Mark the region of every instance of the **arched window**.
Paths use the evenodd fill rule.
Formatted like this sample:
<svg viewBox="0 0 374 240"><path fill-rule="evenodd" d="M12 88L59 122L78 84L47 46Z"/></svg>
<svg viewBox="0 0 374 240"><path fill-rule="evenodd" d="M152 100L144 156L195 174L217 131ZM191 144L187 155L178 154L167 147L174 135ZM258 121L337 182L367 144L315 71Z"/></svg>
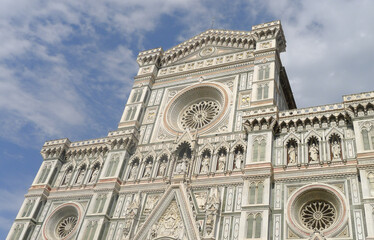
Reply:
<svg viewBox="0 0 374 240"><path fill-rule="evenodd" d="M255 204L256 196L256 185L257 184L253 183L250 185L249 194L249 204Z"/></svg>
<svg viewBox="0 0 374 240"><path fill-rule="evenodd" d="M255 139L253 144L253 148L252 161L255 162L260 162L265 161L266 143L265 139L261 138L257 139Z"/></svg>
<svg viewBox="0 0 374 240"><path fill-rule="evenodd" d="M268 98L269 91L269 87L268 84L265 84L263 88L264 88L263 91L263 98L266 99Z"/></svg>
<svg viewBox="0 0 374 240"><path fill-rule="evenodd" d="M252 214L250 214L247 219L247 238L253 238L253 233L254 217Z"/></svg>
<svg viewBox="0 0 374 240"><path fill-rule="evenodd" d="M266 66L260 66L259 69L258 80L268 79L270 76L270 66L268 65L264 65Z"/></svg>
<svg viewBox="0 0 374 240"><path fill-rule="evenodd" d="M373 172L369 172L367 176L369 184L370 194L372 196L374 196L374 174Z"/></svg>
<svg viewBox="0 0 374 240"><path fill-rule="evenodd" d="M263 182L252 182L249 187L249 204L259 204L263 203L263 195L264 187Z"/></svg>
<svg viewBox="0 0 374 240"><path fill-rule="evenodd" d="M48 176L49 172L51 168L51 165L49 164L44 166L39 178L37 182L38 183L44 183L46 180Z"/></svg>
<svg viewBox="0 0 374 240"><path fill-rule="evenodd" d="M259 85L257 88L257 100L261 100L262 99L262 95L263 91L262 85Z"/></svg>
<svg viewBox="0 0 374 240"><path fill-rule="evenodd" d="M370 131L367 128L366 130L365 128L361 130L363 140L364 150L369 150L374 149L374 127L372 127Z"/></svg>
<svg viewBox="0 0 374 240"><path fill-rule="evenodd" d="M252 239L256 238L261 238L262 219L261 213L254 216L254 214L249 214L249 216L247 218L247 231L246 238Z"/></svg>
<svg viewBox="0 0 374 240"><path fill-rule="evenodd" d="M132 102L139 102L141 98L142 92L142 90L140 89L137 90L136 89L132 98Z"/></svg>
<svg viewBox="0 0 374 240"><path fill-rule="evenodd" d="M118 156L114 156L110 159L105 176L107 177L112 176L114 175L118 166L119 162L119 158Z"/></svg>
<svg viewBox="0 0 374 240"><path fill-rule="evenodd" d="M256 238L260 238L261 236L262 219L262 218L261 214L257 214L255 221L255 232L254 237Z"/></svg>

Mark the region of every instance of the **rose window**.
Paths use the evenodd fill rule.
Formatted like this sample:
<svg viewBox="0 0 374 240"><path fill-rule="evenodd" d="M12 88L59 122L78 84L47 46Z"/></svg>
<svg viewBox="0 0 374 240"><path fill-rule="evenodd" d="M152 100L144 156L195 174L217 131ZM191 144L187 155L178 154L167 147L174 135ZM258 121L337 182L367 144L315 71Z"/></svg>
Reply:
<svg viewBox="0 0 374 240"><path fill-rule="evenodd" d="M56 230L57 232L57 234L61 239L65 237L70 234L73 230L77 223L77 218L74 216L69 216L71 217L64 218L58 225Z"/></svg>
<svg viewBox="0 0 374 240"><path fill-rule="evenodd" d="M336 211L333 205L327 202L323 201L317 200L304 205L301 210L301 220L304 225L309 229L314 230L318 230L320 231L329 228L334 222L336 218Z"/></svg>
<svg viewBox="0 0 374 240"><path fill-rule="evenodd" d="M219 114L220 108L219 104L213 101L203 101L193 104L186 109L182 115L181 120L181 124L184 129L198 129L203 127L208 124Z"/></svg>

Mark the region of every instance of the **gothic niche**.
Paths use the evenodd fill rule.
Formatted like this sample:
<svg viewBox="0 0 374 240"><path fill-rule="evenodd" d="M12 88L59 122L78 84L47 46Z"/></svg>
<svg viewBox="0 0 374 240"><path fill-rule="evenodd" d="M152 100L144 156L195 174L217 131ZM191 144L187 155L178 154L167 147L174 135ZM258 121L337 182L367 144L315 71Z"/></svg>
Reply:
<svg viewBox="0 0 374 240"><path fill-rule="evenodd" d="M140 162L139 158L134 158L136 159L133 159L130 165L130 170L128 179L131 180L135 180L137 177L138 170L139 166L139 162Z"/></svg>
<svg viewBox="0 0 374 240"><path fill-rule="evenodd" d="M153 164L153 158L154 157L150 156L146 159L145 164L145 169L144 171L143 178L150 178L152 174Z"/></svg>
<svg viewBox="0 0 374 240"><path fill-rule="evenodd" d="M315 163L319 162L320 157L319 154L319 142L317 138L315 137L311 137L308 142L308 162L311 163Z"/></svg>
<svg viewBox="0 0 374 240"><path fill-rule="evenodd" d="M78 184L83 184L84 179L86 172L86 165L84 165L80 167L78 171L78 173L75 184L80 185Z"/></svg>
<svg viewBox="0 0 374 240"><path fill-rule="evenodd" d="M202 160L200 170L200 174L208 174L209 172L209 168L211 156L211 151L209 149L205 149L202 154Z"/></svg>
<svg viewBox="0 0 374 240"><path fill-rule="evenodd" d="M339 136L340 135L334 134L330 137L329 141L330 149L330 156L331 160L341 160L342 158L341 144L341 140Z"/></svg>
<svg viewBox="0 0 374 240"><path fill-rule="evenodd" d="M234 166L233 164L233 169L240 170L242 168L242 164L244 164L244 147L242 145L238 145L235 149L234 151L235 155L234 164L233 162Z"/></svg>
<svg viewBox="0 0 374 240"><path fill-rule="evenodd" d="M100 168L100 164L98 163L97 163L93 166L91 175L89 179L89 183L95 183L98 177L99 172Z"/></svg>
<svg viewBox="0 0 374 240"><path fill-rule="evenodd" d="M295 139L292 139L288 141L287 146L287 164L296 164L298 160L298 145Z"/></svg>
<svg viewBox="0 0 374 240"><path fill-rule="evenodd" d="M179 174L184 174L188 171L192 154L191 148L189 143L185 142L183 142L177 149L176 151L177 155L176 165L175 168L174 173Z"/></svg>
<svg viewBox="0 0 374 240"><path fill-rule="evenodd" d="M216 165L217 172L221 172L225 171L226 166L227 152L226 148L223 147L219 149L218 153L218 157L217 166Z"/></svg>
<svg viewBox="0 0 374 240"><path fill-rule="evenodd" d="M163 154L159 159L159 167L157 175L158 177L162 177L165 176L167 170L168 158L166 154Z"/></svg>
<svg viewBox="0 0 374 240"><path fill-rule="evenodd" d="M71 166L66 170L65 175L62 182L61 186L67 186L70 182L71 176L72 178L73 171L73 167Z"/></svg>

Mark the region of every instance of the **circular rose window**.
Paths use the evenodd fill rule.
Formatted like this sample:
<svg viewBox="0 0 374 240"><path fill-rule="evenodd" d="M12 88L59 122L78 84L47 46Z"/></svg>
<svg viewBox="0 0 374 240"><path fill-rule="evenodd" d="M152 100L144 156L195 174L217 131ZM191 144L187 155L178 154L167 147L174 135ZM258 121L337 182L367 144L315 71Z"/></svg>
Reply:
<svg viewBox="0 0 374 240"><path fill-rule="evenodd" d="M164 117L164 124L169 131L173 133L182 132L186 130L199 130L197 131L202 132L216 125L224 116L229 102L227 93L225 88L219 84L215 83L204 83L186 88L175 96L174 97L167 106Z"/></svg>
<svg viewBox="0 0 374 240"><path fill-rule="evenodd" d="M67 203L69 204L64 204L55 209L49 216L46 221L43 230L43 234L45 239L70 239L71 236L73 236L77 229L79 224L80 214L81 211L79 206L74 203Z"/></svg>
<svg viewBox="0 0 374 240"><path fill-rule="evenodd" d="M345 198L341 193L341 192L332 186L324 184L313 184L302 187L291 194L287 204L286 217L288 224L293 231L301 237L308 237L316 231L323 233L325 237L330 237L334 236L342 230L347 219L347 206Z"/></svg>

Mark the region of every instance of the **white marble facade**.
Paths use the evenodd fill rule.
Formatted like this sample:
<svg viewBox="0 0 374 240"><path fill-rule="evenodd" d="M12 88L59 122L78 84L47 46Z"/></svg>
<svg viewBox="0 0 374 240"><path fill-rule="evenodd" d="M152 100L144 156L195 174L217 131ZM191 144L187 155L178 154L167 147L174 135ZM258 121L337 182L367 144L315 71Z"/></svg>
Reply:
<svg viewBox="0 0 374 240"><path fill-rule="evenodd" d="M76 142L63 139L47 141L42 148L43 161L6 239L176 239L184 240L201 239L274 239L374 239L374 154L374 92L346 95L341 103L301 109L297 108L285 70L279 58L287 46L280 21L253 26L251 31L209 30L165 52L160 48L138 53L139 70L117 130L110 132L107 137Z"/></svg>

